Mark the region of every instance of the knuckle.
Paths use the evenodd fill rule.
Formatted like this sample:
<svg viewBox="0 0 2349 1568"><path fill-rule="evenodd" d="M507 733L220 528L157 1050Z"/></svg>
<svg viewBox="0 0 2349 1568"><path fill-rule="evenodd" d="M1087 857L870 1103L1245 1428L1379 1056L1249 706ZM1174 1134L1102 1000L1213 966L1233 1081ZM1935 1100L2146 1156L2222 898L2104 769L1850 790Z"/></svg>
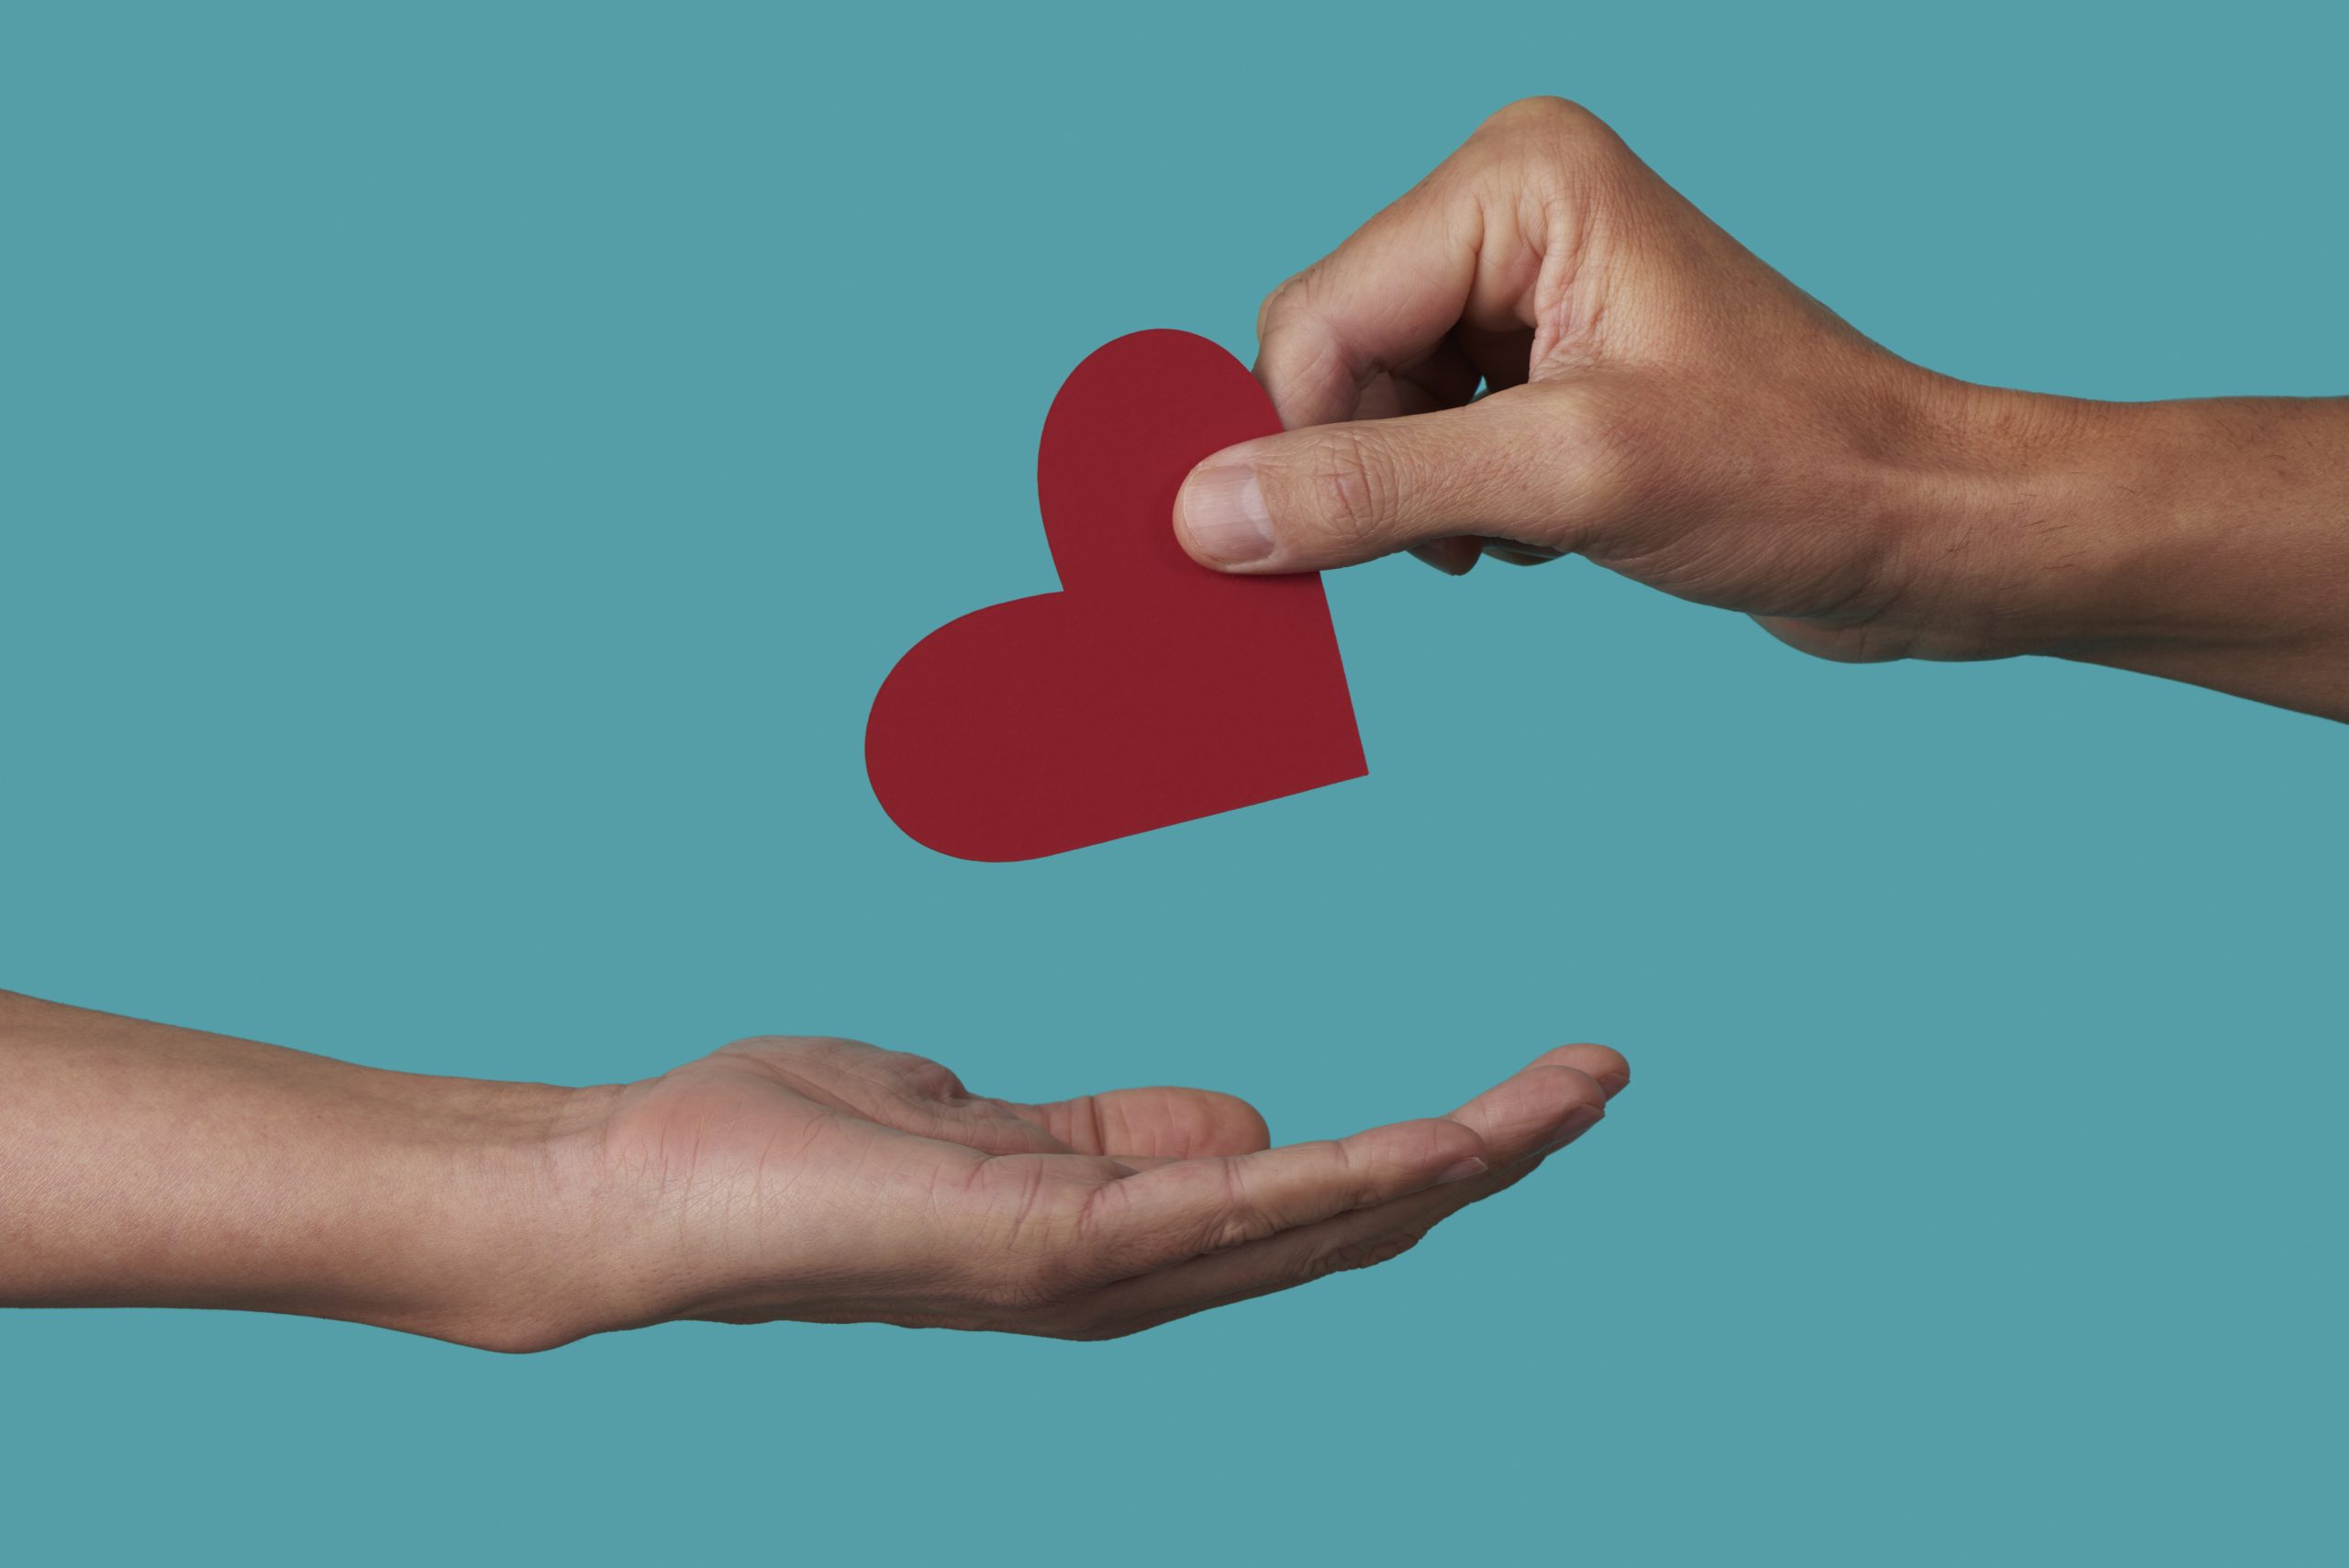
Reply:
<svg viewBox="0 0 2349 1568"><path fill-rule="evenodd" d="M1514 100L1488 117L1479 128L1479 134L1497 139L1548 141L1586 135L1592 130L1604 128L1598 117L1578 104L1560 95L1540 95Z"/></svg>
<svg viewBox="0 0 2349 1568"><path fill-rule="evenodd" d="M1221 1251L1275 1233L1280 1228L1277 1218L1255 1200L1235 1162L1226 1162L1220 1165L1220 1200L1197 1240L1200 1251L1207 1252Z"/></svg>
<svg viewBox="0 0 2349 1568"><path fill-rule="evenodd" d="M1406 1233L1349 1250L1337 1262L1335 1268L1340 1271L1365 1269L1391 1261L1414 1248L1423 1238L1424 1232Z"/></svg>
<svg viewBox="0 0 2349 1568"><path fill-rule="evenodd" d="M998 1271L981 1281L977 1293L984 1307L1019 1318L1048 1313L1063 1305L1071 1290L1061 1272L1034 1262Z"/></svg>
<svg viewBox="0 0 2349 1568"><path fill-rule="evenodd" d="M1590 172L1607 165L1623 145L1603 120L1579 105L1562 97L1542 96L1519 100L1503 107L1486 121L1467 146L1477 169L1488 175L1503 174L1512 177L1546 169L1553 173L1576 171Z"/></svg>
<svg viewBox="0 0 2349 1568"><path fill-rule="evenodd" d="M1252 1195L1244 1175L1230 1160L1201 1160L1168 1168L1162 1175L1180 1178L1175 1214L1132 1239L1126 1250L1128 1263L1137 1258L1151 1259L1153 1268L1174 1261L1225 1251L1268 1234L1279 1228Z"/></svg>
<svg viewBox="0 0 2349 1568"><path fill-rule="evenodd" d="M1319 1246L1282 1260L1274 1282L1278 1288L1286 1289L1308 1284L1339 1271L1344 1249L1331 1246Z"/></svg>
<svg viewBox="0 0 2349 1568"><path fill-rule="evenodd" d="M1200 1232L1196 1241L1197 1251L1203 1255L1229 1251L1275 1233L1276 1227L1255 1209L1242 1207L1222 1216Z"/></svg>
<svg viewBox="0 0 2349 1568"><path fill-rule="evenodd" d="M1319 1249L1294 1262L1295 1283L1301 1284L1336 1273L1370 1268L1393 1260L1417 1245L1426 1233L1422 1230L1374 1238Z"/></svg>
<svg viewBox="0 0 2349 1568"><path fill-rule="evenodd" d="M1657 482L1649 470L1658 445L1647 439L1636 397L1594 395L1564 398L1552 413L1557 450L1568 455L1571 493L1568 500L1571 512L1599 530L1634 518L1648 508Z"/></svg>
<svg viewBox="0 0 2349 1568"><path fill-rule="evenodd" d="M975 1290L984 1305L1018 1317L1050 1316L1076 1299L1092 1282L1086 1268L1087 1256L1082 1240L1067 1231L1056 1227L1041 1228L1023 1243L999 1251L982 1265Z"/></svg>
<svg viewBox="0 0 2349 1568"><path fill-rule="evenodd" d="M1200 1224L1186 1240L1182 1250L1197 1256L1223 1252L1277 1233L1280 1226L1271 1215L1245 1199L1234 1198L1212 1218Z"/></svg>
<svg viewBox="0 0 2349 1568"><path fill-rule="evenodd" d="M1287 277L1264 296L1257 314L1256 331L1260 342L1272 334L1303 307L1315 268L1309 267Z"/></svg>
<svg viewBox="0 0 2349 1568"><path fill-rule="evenodd" d="M912 1053L893 1051L887 1053L890 1068L907 1091L921 1097L945 1099L963 1098L967 1092L958 1075L940 1062Z"/></svg>
<svg viewBox="0 0 2349 1568"><path fill-rule="evenodd" d="M1392 507L1397 484L1394 461L1385 446L1355 428L1332 427L1317 437L1308 454L1310 506L1314 522L1334 545L1374 550L1384 543L1392 526Z"/></svg>

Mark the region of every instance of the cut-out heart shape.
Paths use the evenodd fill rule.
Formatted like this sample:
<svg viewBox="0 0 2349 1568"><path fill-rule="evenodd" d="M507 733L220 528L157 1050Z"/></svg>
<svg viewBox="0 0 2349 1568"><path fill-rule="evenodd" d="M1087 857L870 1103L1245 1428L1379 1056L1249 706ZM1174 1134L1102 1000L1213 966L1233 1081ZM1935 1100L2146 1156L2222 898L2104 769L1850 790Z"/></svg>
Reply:
<svg viewBox="0 0 2349 1568"><path fill-rule="evenodd" d="M1173 534L1173 506L1183 478L1197 462L1226 446L1281 429L1270 400L1245 368L1212 342L1185 332L1152 329L1119 339L1088 356L1064 382L1046 417L1037 468L1041 510L1063 590L985 607L931 632L899 660L874 698L866 732L867 773L885 811L912 839L960 859L996 862L1041 857L1226 811L1363 775L1366 769L1324 591L1318 576L1227 577L1191 562Z"/></svg>

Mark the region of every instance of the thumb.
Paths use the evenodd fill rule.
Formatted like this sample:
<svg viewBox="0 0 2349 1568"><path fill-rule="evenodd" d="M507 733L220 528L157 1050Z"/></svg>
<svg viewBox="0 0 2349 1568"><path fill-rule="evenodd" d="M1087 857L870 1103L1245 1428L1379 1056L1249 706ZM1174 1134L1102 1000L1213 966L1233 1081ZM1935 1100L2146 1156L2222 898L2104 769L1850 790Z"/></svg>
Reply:
<svg viewBox="0 0 2349 1568"><path fill-rule="evenodd" d="M1453 536L1481 535L1519 539L1558 550L1572 547L1561 538L1576 488L1549 401L1520 387L1460 407L1408 417L1309 428L1241 443L1206 458L1186 478L1174 506L1177 536L1194 560L1221 571L1249 573L1304 572L1352 564Z"/></svg>

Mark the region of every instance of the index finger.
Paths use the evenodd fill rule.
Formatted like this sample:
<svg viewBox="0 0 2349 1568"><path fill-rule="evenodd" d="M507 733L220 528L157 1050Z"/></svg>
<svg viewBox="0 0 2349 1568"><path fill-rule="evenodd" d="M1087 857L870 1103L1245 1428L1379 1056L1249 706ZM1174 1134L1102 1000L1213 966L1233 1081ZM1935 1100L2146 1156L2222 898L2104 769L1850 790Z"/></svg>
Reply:
<svg viewBox="0 0 2349 1568"><path fill-rule="evenodd" d="M1491 334L1538 328L1545 298L1545 262L1559 248L1553 228L1564 206L1564 141L1591 117L1553 98L1513 105L1486 121L1467 143L1412 190L1380 212L1323 260L1286 281L1267 298L1259 313L1257 373L1287 428L1348 420L1361 389L1374 374L1410 372L1438 354L1456 327Z"/></svg>

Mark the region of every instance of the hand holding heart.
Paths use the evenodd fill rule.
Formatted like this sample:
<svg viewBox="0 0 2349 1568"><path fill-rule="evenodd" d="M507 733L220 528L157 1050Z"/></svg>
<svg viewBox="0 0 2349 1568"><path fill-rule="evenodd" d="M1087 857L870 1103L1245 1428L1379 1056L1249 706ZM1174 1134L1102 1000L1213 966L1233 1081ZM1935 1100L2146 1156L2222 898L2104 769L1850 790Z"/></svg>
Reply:
<svg viewBox="0 0 2349 1568"><path fill-rule="evenodd" d="M2052 547L2022 524L2063 485L2022 471L2071 417L2058 404L1967 385L1920 369L1871 342L1761 261L1671 188L1591 114L1559 99L1531 99L1499 112L1432 174L1264 302L1256 370L1288 428L1209 457L1181 491L1180 536L1198 561L1240 574L1324 570L1407 550L1457 575L1486 555L1523 566L1575 554L1681 597L1745 612L1801 650L1842 660L1981 657L2028 651L2059 626L2077 628L2087 573L2058 559L2082 546L2082 531Z"/></svg>

